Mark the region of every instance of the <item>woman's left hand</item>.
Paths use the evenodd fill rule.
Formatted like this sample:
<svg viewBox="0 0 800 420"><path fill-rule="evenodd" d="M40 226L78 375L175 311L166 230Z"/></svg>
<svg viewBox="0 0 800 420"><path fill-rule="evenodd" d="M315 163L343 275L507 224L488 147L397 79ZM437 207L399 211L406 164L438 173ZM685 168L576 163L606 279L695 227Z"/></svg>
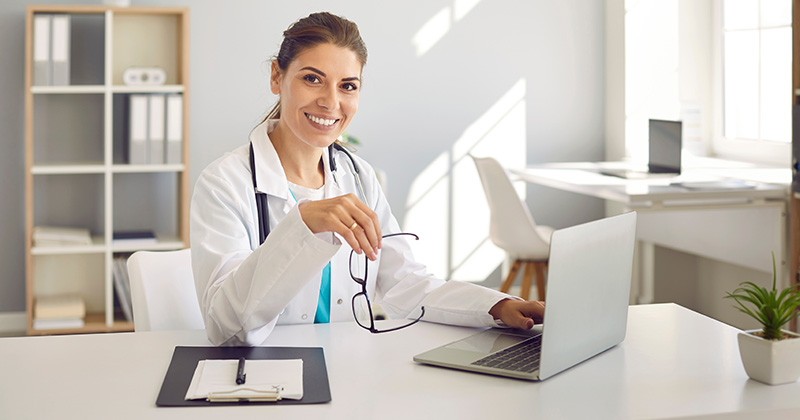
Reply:
<svg viewBox="0 0 800 420"><path fill-rule="evenodd" d="M545 303L542 301L530 301L510 299L506 298L495 304L488 312L496 319L500 319L507 326L529 330L537 323L542 323L544 314L544 307Z"/></svg>

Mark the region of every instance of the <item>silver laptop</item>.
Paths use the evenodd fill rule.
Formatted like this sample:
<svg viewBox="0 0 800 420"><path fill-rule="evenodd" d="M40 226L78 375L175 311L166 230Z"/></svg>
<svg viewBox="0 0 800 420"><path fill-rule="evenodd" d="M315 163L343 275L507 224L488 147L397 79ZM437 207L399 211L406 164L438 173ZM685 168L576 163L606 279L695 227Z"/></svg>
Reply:
<svg viewBox="0 0 800 420"><path fill-rule="evenodd" d="M634 211L622 215L611 217L556 231L552 234L549 262L544 323L530 331L493 328L415 356L413 361L432 365L530 380L543 380L584 361L622 342L626 332L637 215Z"/></svg>
<svg viewBox="0 0 800 420"><path fill-rule="evenodd" d="M600 174L630 179L639 179L669 177L674 177L681 174L682 133L682 121L673 121L649 119L649 158L647 171L624 169L605 169L600 171Z"/></svg>

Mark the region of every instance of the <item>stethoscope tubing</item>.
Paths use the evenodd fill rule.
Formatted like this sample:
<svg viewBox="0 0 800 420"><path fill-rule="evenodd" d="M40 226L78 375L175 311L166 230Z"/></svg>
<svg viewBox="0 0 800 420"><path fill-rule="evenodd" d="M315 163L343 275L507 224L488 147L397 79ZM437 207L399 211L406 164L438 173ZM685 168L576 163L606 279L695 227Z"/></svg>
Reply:
<svg viewBox="0 0 800 420"><path fill-rule="evenodd" d="M266 193L259 191L257 186L255 160L252 141L250 143L249 160L252 180L256 201L258 217L259 239L259 244L263 243L270 232L269 221L268 197ZM353 157L345 148L337 143L333 143L328 149L330 169L336 183L339 184L336 174L338 168L334 155L334 149L344 153L349 158L350 162L362 202L366 203L366 198L360 175L360 170Z"/></svg>

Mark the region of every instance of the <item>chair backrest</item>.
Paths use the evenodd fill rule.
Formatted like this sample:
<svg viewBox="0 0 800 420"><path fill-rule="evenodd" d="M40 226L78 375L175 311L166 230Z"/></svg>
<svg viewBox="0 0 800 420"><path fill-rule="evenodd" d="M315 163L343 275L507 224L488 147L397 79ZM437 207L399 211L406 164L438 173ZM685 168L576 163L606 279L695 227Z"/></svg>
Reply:
<svg viewBox="0 0 800 420"><path fill-rule="evenodd" d="M490 238L493 243L516 258L546 259L549 252L549 237L544 238L537 228L536 224L525 202L520 199L507 173L497 160L491 157L483 158L478 158L471 156L477 168L490 209Z"/></svg>
<svg viewBox="0 0 800 420"><path fill-rule="evenodd" d="M191 253L189 248L177 251L154 252L150 251L139 251L130 256L127 263L129 274L135 331L175 330L182 329L205 329L199 305L191 267Z"/></svg>

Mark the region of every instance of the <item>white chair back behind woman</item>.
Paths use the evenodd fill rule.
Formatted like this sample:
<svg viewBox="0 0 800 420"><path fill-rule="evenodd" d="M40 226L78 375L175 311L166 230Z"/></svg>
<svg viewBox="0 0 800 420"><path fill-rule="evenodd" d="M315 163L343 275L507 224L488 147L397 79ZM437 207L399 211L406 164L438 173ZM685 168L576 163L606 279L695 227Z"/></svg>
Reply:
<svg viewBox="0 0 800 420"><path fill-rule="evenodd" d="M177 251L139 251L130 256L127 263L129 274L135 331L177 330L184 329L205 329L199 305L191 267L191 252L189 248Z"/></svg>

